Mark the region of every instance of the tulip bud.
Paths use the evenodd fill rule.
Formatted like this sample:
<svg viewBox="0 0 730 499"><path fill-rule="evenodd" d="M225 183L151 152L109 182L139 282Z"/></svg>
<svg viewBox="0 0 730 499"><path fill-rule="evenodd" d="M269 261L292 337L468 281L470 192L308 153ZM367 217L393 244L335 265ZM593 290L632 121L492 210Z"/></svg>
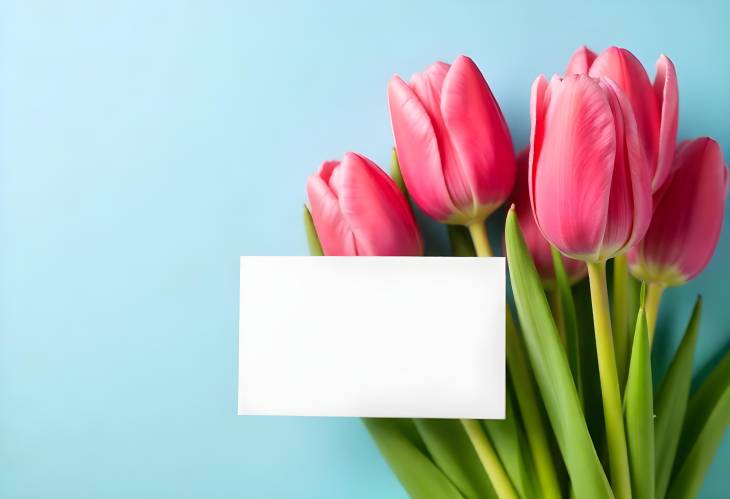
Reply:
<svg viewBox="0 0 730 499"><path fill-rule="evenodd" d="M460 55L452 65L441 62L434 63L424 72L413 75L408 84L395 75L388 84L388 100L397 153L405 183L412 198L429 216L444 223L467 225L482 221L505 201L511 192L515 177L514 154L510 134L502 113L484 78L472 60Z"/></svg>
<svg viewBox="0 0 730 499"><path fill-rule="evenodd" d="M530 252L538 272L545 287L551 288L555 282L555 274L550 244L543 236L535 220L530 203L528 173L529 148L525 148L517 156L517 176L514 190L512 196L512 200L524 239L527 247ZM587 271L586 265L581 261L562 256L563 264L570 283L576 282L584 277Z"/></svg>
<svg viewBox="0 0 730 499"><path fill-rule="evenodd" d="M307 183L307 190L311 214L318 237L325 255L332 256L419 256L423 254L422 240L410 207L405 198L394 182L375 163L357 153L346 153L342 161L327 161L322 164L317 174L310 176Z"/></svg>
<svg viewBox="0 0 730 499"><path fill-rule="evenodd" d="M723 223L724 203L728 188L728 171L719 144L710 138L704 137L682 143L678 146L670 176L660 191L655 194L655 208L649 229L644 237L628 254L631 273L641 280L666 286L679 285L693 278L703 270L711 258L718 242Z"/></svg>
<svg viewBox="0 0 730 499"><path fill-rule="evenodd" d="M670 171L676 143L678 119L678 91L676 73L673 63L664 55L660 56L656 64L656 75L653 85L639 60L628 50L616 47L610 47L598 56L583 45L572 55L565 74L587 74L595 78L608 77L620 87L627 97L636 119L638 132L648 158L653 191L658 190L666 179Z"/></svg>
<svg viewBox="0 0 730 499"><path fill-rule="evenodd" d="M645 234L651 215L651 193L649 171L631 107L626 97L614 82L607 78L595 79L585 75L571 75L562 79L555 76L549 84L542 75L533 83L531 101L531 141L529 187L532 208L537 223L546 239L564 254L577 259L594 262L603 261L625 251Z"/></svg>

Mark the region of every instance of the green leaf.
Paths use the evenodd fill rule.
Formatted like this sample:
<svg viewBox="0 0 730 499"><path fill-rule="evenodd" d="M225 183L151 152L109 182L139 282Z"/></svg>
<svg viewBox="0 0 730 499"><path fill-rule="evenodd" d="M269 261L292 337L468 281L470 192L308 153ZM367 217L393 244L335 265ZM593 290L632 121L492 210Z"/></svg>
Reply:
<svg viewBox="0 0 730 499"><path fill-rule="evenodd" d="M727 402L730 397L730 350L723 357L693 395L690 399L674 466L674 478L670 490L670 497L686 497L696 495L723 435L730 421L730 409Z"/></svg>
<svg viewBox="0 0 730 499"><path fill-rule="evenodd" d="M468 230L464 226L452 225L448 225L447 228L448 234L453 256L463 257L462 256L470 257L477 256Z"/></svg>
<svg viewBox="0 0 730 499"><path fill-rule="evenodd" d="M465 498L471 499L488 498L497 498L495 493L480 461L465 431L463 426L459 420L432 419L416 419L415 425L429 452L434 462L459 490Z"/></svg>
<svg viewBox="0 0 730 499"><path fill-rule="evenodd" d="M525 488L526 492L524 497L537 497L540 491L542 492L544 498L545 490L541 489L536 468L532 458L530 447L527 437L524 431L518 432L518 435L520 448L523 458L524 469L522 471L523 475L526 479L525 484Z"/></svg>
<svg viewBox="0 0 730 499"><path fill-rule="evenodd" d="M508 305L506 313L506 353L508 364L508 374L514 388L513 392L516 398L527 442L530 448L530 455L542 493L545 499L555 499L560 497L560 489L555 460L548 440L549 426L541 409L541 402L536 384L531 369L527 351L520 333L513 319L511 310Z"/></svg>
<svg viewBox="0 0 730 499"><path fill-rule="evenodd" d="M589 435L569 365L535 267L524 240L513 208L507 215L505 235L511 281L515 300L529 356L542 397L577 497L597 499L614 497Z"/></svg>
<svg viewBox="0 0 730 499"><path fill-rule="evenodd" d="M368 418L363 420L380 451L411 498L416 499L464 499L456 487L436 466L423 452L419 450L403 432L399 420L383 418Z"/></svg>
<svg viewBox="0 0 730 499"><path fill-rule="evenodd" d="M624 398L624 413L631 474L632 495L633 499L651 499L655 498L653 401L650 350L648 339L648 331L644 309L640 308L638 314L634 337Z"/></svg>
<svg viewBox="0 0 730 499"><path fill-rule="evenodd" d="M699 326L701 310L701 298L697 297L691 318L679 347L658 390L655 408L656 417L655 422L656 491L657 497L664 497L669 483L681 431L685 415L691 382L693 360Z"/></svg>
<svg viewBox="0 0 730 499"><path fill-rule="evenodd" d="M583 389L582 377L580 369L580 338L579 338L575 304L573 298L571 287L560 253L556 248L551 246L552 256L557 288L559 292L565 330L566 346L569 363L580 399L583 400Z"/></svg>
<svg viewBox="0 0 730 499"><path fill-rule="evenodd" d="M532 497L534 493L531 488L532 484L527 475L528 469L524 458L529 459L529 453L524 455L524 449L521 445L521 436L522 432L512 399L512 390L508 390L505 398L506 406L505 420L485 420L483 423L486 431L506 471L520 496L521 497Z"/></svg>
<svg viewBox="0 0 730 499"><path fill-rule="evenodd" d="M304 226L307 238L309 250L312 256L323 256L323 251L318 238L311 214L306 206L304 208Z"/></svg>
<svg viewBox="0 0 730 499"><path fill-rule="evenodd" d="M730 389L726 386L725 391L709 413L703 426L688 454L676 472L669 493L667 497L671 499L681 499L697 496L702 485L706 473L721 442L723 436L730 422Z"/></svg>

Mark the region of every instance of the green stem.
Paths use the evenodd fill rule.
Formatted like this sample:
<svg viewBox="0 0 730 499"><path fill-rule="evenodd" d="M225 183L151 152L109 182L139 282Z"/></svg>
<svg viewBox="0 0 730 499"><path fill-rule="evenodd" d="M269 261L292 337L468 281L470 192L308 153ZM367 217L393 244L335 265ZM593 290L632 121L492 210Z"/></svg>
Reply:
<svg viewBox="0 0 730 499"><path fill-rule="evenodd" d="M646 303L645 306L648 334L650 348L654 338L655 329L661 298L665 288L662 284L656 283L647 283Z"/></svg>
<svg viewBox="0 0 730 499"><path fill-rule="evenodd" d="M614 257L613 266L613 290L612 313L613 339L614 341L619 383L622 388L627 375L629 355L629 321L628 317L629 297L629 278L627 258L625 254Z"/></svg>
<svg viewBox="0 0 730 499"><path fill-rule="evenodd" d="M477 420L472 420L462 419L461 422L496 492L499 499L519 499L518 495L491 443Z"/></svg>
<svg viewBox="0 0 730 499"><path fill-rule="evenodd" d="M612 488L617 499L627 499L631 497L631 488L626 440L619 384L612 336L606 275L606 262L587 262L592 304L597 356L604 411Z"/></svg>
<svg viewBox="0 0 730 499"><path fill-rule="evenodd" d="M489 257L493 255L492 252L485 226L484 221L478 221L480 222L475 222L467 226L471 236L476 252L477 256L484 257Z"/></svg>
<svg viewBox="0 0 730 499"><path fill-rule="evenodd" d="M530 372L528 358L514 321L509 307L506 309L506 339L507 361L510 375L515 389L515 393L525 429L528 443L542 492L542 496L546 499L559 499L561 495L560 487L552 454L538 404L540 399ZM483 223L478 223L468 226L478 256L491 256L492 252Z"/></svg>

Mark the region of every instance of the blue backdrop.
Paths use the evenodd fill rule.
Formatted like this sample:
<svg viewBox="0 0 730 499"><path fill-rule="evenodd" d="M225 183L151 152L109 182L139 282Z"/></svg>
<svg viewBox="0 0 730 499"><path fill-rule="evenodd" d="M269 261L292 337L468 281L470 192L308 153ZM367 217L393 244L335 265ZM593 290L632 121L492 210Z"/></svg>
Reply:
<svg viewBox="0 0 730 499"><path fill-rule="evenodd" d="M730 158L729 97L730 7L700 2L565 3L449 2L285 2L79 1L21 0L1 2L0 24L0 498L401 498L406 497L357 419L236 417L238 255L290 255L306 253L301 217L305 178L325 159L356 149L384 165L392 143L385 101L386 82L395 71L407 76L437 59L449 61L462 52L474 57L503 107L518 146L527 143L529 87L537 73L561 72L574 48L585 42L598 51L613 43L629 48L651 69L661 51L673 58L679 75L681 109L680 136L714 135ZM710 267L694 282L666 294L661 324L668 325L658 342L660 366L676 343L696 292L706 295L697 362L701 365L730 342L730 234L728 224ZM726 439L710 472L702 497L721 497L726 488L730 459L730 440Z"/></svg>

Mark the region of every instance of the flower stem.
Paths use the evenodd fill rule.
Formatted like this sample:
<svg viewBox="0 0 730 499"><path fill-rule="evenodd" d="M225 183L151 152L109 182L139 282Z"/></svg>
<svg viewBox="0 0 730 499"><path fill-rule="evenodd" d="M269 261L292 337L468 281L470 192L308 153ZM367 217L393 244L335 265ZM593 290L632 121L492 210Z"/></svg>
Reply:
<svg viewBox="0 0 730 499"><path fill-rule="evenodd" d="M614 258L613 265L613 288L612 313L611 320L613 328L613 335L619 381L620 386L622 387L627 375L629 355L629 336L630 332L629 323L629 277L627 259L626 255L619 255Z"/></svg>
<svg viewBox="0 0 730 499"><path fill-rule="evenodd" d="M480 222L475 222L467 226L473 242L477 256L484 257L488 257L492 256L492 252L485 226L484 221L478 221Z"/></svg>
<svg viewBox="0 0 730 499"><path fill-rule="evenodd" d="M650 347L652 345L655 331L656 321L659 309L661 298L665 288L662 284L656 283L647 283L647 290L645 307L648 333L649 343Z"/></svg>
<svg viewBox="0 0 730 499"><path fill-rule="evenodd" d="M518 495L491 443L477 420L461 419L462 424L496 492L499 499L519 499Z"/></svg>
<svg viewBox="0 0 730 499"><path fill-rule="evenodd" d="M609 464L612 486L616 499L626 499L631 497L631 488L626 440L621 400L611 326L607 285L606 278L606 262L587 262L590 285L597 355L606 429L606 436L608 444Z"/></svg>
<svg viewBox="0 0 730 499"><path fill-rule="evenodd" d="M529 361L509 307L506 309L506 351L509 374L515 388L515 393L525 429L528 444L535 467L542 494L545 499L559 499L561 495L560 487L540 408L538 404L540 399L533 379L529 369ZM483 222L468 226L476 252L478 256L491 256L492 252Z"/></svg>

